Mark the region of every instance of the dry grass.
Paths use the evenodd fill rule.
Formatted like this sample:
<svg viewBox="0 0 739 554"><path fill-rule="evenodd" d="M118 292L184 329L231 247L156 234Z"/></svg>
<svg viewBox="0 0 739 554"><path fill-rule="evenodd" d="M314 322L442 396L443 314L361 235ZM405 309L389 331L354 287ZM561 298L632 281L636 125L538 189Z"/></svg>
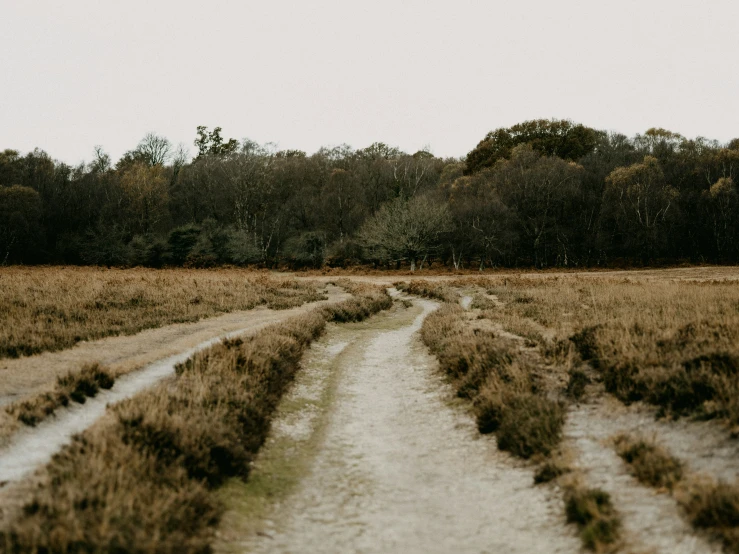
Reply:
<svg viewBox="0 0 739 554"><path fill-rule="evenodd" d="M732 279L711 280L709 269L700 272L704 280L672 280L673 271L644 273L644 278L637 272L628 273L629 277L617 278L613 274L567 275L528 277L509 276L468 278L447 282L446 286L477 286L504 304L483 311L484 317L497 321L508 331L524 337L537 346L550 362L562 365L573 365L573 354L597 369L608 391L627 403L641 400L660 406L664 415L690 415L703 418L724 418L734 425L739 424L739 282ZM572 396L577 399L586 382L572 382ZM716 275L726 276L726 271L716 269Z"/></svg>
<svg viewBox="0 0 739 554"><path fill-rule="evenodd" d="M459 396L471 400L476 414L478 429L483 433L497 432L499 447L525 459L538 454L548 455L560 441L564 419L564 408L560 403L542 395L535 385L529 360L522 355L517 342L499 335L495 332L473 327L465 311L457 305L448 303L427 317L422 328L422 338L439 360L441 368L449 377Z"/></svg>
<svg viewBox="0 0 739 554"><path fill-rule="evenodd" d="M400 281L393 284L396 288L408 294L439 300L446 302L454 302L460 297L453 289L440 282L432 282L424 280L412 280L408 282Z"/></svg>
<svg viewBox="0 0 739 554"><path fill-rule="evenodd" d="M545 397L533 394L514 396L503 411L497 435L499 448L510 452L522 458L529 458L537 454L548 455L556 448L561 439L565 416L564 406Z"/></svg>
<svg viewBox="0 0 739 554"><path fill-rule="evenodd" d="M358 286L352 290L362 295L335 306L325 306L261 331L248 340L229 340L197 354L177 368L177 378L173 385L164 385L111 408L106 421L78 436L48 466L46 479L20 517L0 539L8 552L60 552L64 553L115 552L209 553L213 531L223 509L211 491L230 477L248 477L249 463L265 439L272 413L296 370L300 356L311 341L321 334L327 321L356 321L391 305L391 299L381 290Z"/></svg>
<svg viewBox="0 0 739 554"><path fill-rule="evenodd" d="M722 541L727 552L739 553L739 484L732 484L705 479L694 479L683 488L676 492L677 499L694 527L707 532Z"/></svg>
<svg viewBox="0 0 739 554"><path fill-rule="evenodd" d="M40 394L30 399L17 403L12 404L6 408L7 413L22 423L30 426L34 426L55 412L58 408L66 406L72 401L79 403L84 403L88 397L94 397L100 389L110 389L114 384L115 378L107 368L102 367L97 363L83 365L81 370L59 377L53 391Z"/></svg>
<svg viewBox="0 0 739 554"><path fill-rule="evenodd" d="M313 282L271 277L266 273L234 269L202 270L103 269L97 268L35 268L9 267L0 270L0 358L27 356L41 352L66 349L83 340L91 340L113 335L128 334L173 323L189 322L229 311L250 309L263 304L275 309L289 308L322 298Z"/></svg>
<svg viewBox="0 0 739 554"><path fill-rule="evenodd" d="M652 440L621 435L614 439L617 452L629 466L635 477L641 482L652 487L669 489L683 509L685 516L696 529L704 531L723 543L727 552L739 553L739 485L715 481L707 477L686 475L684 465Z"/></svg>
<svg viewBox="0 0 739 554"><path fill-rule="evenodd" d="M534 484L539 484L552 482L562 476L572 472L572 468L569 460L560 452L556 452L545 460L537 470L534 476Z"/></svg>
<svg viewBox="0 0 739 554"><path fill-rule="evenodd" d="M592 381L584 370L576 368L572 368L569 372L569 379L566 391L568 397L576 401L580 401L585 396L586 388Z"/></svg>
<svg viewBox="0 0 739 554"><path fill-rule="evenodd" d="M672 489L683 477L684 468L682 463L671 455L653 440L642 438L636 438L625 435L619 435L614 441L617 453L629 466L633 474L639 481L652 487Z"/></svg>
<svg viewBox="0 0 739 554"><path fill-rule="evenodd" d="M573 486L567 491L565 499L567 522L576 524L580 529L580 536L584 546L591 550L600 552L612 548L618 540L621 526L621 521L612 504L609 493L598 489L589 489L578 486Z"/></svg>

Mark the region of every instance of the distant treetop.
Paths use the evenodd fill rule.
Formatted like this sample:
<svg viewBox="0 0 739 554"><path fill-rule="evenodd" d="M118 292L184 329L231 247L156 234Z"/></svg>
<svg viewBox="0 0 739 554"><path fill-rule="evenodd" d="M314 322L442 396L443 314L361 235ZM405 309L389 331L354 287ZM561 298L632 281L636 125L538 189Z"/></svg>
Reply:
<svg viewBox="0 0 739 554"><path fill-rule="evenodd" d="M553 120L540 119L527 121L508 128L500 128L488 133L466 157L467 164L466 173L471 174L493 165L501 158L508 159L513 148L520 144L528 144L536 151L547 156L557 156L564 159L576 160L594 151L600 131L566 120Z"/></svg>
<svg viewBox="0 0 739 554"><path fill-rule="evenodd" d="M198 158L208 155L220 157L235 153L238 149L240 145L239 141L232 138L225 142L221 136L222 127L215 127L212 132L208 132L207 126L197 126L197 137L193 143L198 149Z"/></svg>

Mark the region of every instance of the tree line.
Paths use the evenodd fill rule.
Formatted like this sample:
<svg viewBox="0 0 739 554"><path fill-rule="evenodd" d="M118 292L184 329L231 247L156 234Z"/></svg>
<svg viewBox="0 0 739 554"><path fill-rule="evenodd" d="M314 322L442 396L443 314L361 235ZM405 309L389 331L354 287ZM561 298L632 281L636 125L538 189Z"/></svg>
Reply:
<svg viewBox="0 0 739 554"><path fill-rule="evenodd" d="M221 137L221 128L197 127L195 142L198 154L191 160L187 148L173 146L167 138L150 133L115 163L101 147L96 147L92 161L72 167L37 149L24 155L10 148L0 152L0 264L37 263L208 267L223 264L306 267L370 264L376 267L420 267L433 263L461 268L622 266L686 262L735 263L739 260L739 195L735 184L739 167L739 138L725 144L703 138L689 139L661 128L631 137L598 130L564 120L535 120L489 132L463 159L439 158L424 150L409 154L380 142L358 150L345 145L317 150L314 154Z"/></svg>

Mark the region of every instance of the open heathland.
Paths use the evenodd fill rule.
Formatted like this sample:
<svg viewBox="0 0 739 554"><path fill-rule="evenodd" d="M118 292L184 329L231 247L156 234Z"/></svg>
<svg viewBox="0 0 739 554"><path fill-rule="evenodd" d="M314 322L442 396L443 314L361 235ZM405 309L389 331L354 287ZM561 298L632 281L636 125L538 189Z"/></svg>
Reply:
<svg viewBox="0 0 739 554"><path fill-rule="evenodd" d="M583 546L598 550L619 546L623 532L627 542L688 552L692 540L689 524L709 538L717 537L733 552L737 535L733 497L735 486L722 480L727 473L736 475L736 461L705 466L704 458L738 450L729 434L737 434L739 392L739 289L734 271L694 271L505 275L414 280L403 289L448 302L425 320L423 336L460 397L469 399L481 432L496 432L498 446L519 456L543 461L533 479L538 483L555 481L565 486L568 506L597 504L596 498L608 498L609 513L620 513L619 504L624 504L624 526L620 516L581 521ZM632 438L646 431L683 445L684 460L675 458L651 440ZM626 415L607 421L594 416L607 397L619 400ZM700 449L690 425L707 420L717 421L705 436L718 437ZM670 490L680 484L672 499L664 500L639 492L640 484ZM705 478L683 477L690 467L708 470ZM603 446L617 436L615 452ZM647 538L661 527L662 539ZM680 428L670 422L682 417L685 422ZM645 510L653 512L651 518L639 518ZM645 423L660 417L659 427Z"/></svg>
<svg viewBox="0 0 739 554"><path fill-rule="evenodd" d="M738 374L739 272L730 268L683 268L669 271L463 275L318 275L271 278L244 272L244 278L282 283L287 297L309 299L325 290L333 299L250 334L230 337L178 364L172 380L110 406L105 417L76 437L37 475L10 520L0 521L5 548L11 552L42 551L82 552L99 551L221 552L311 549L378 552L423 548L427 551L478 551L494 539L502 550L574 552L580 547L598 552L737 552L737 486L739 378ZM55 390L24 407L30 424L107 386L105 363L70 374L60 373ZM362 323L332 326L322 339L326 322L356 322L387 308L384 314ZM424 507L410 512L404 508L422 498ZM335 300L338 286L353 297ZM302 355L314 341L317 345L302 363ZM195 279L215 272L191 272ZM310 382L326 388L317 395Z"/></svg>
<svg viewBox="0 0 739 554"><path fill-rule="evenodd" d="M198 353L177 367L176 380L114 406L102 422L77 437L49 463L43 483L25 505L21 517L3 532L0 542L10 552L207 552L223 508L212 492L229 477L247 478L250 461L265 439L271 415L295 373L303 350L322 333L328 321L357 321L391 305L389 296L373 287L350 286L357 296L340 304L319 307L310 312L268 328L247 339L229 339Z"/></svg>
<svg viewBox="0 0 739 554"><path fill-rule="evenodd" d="M266 273L234 269L204 270L157 270L139 269L125 270L90 268L44 268L0 267L0 358L12 358L68 348L81 341L87 341L113 335L132 334L142 330L174 323L190 322L229 311L246 310L263 305L276 309L289 308L322 298L312 282L273 277Z"/></svg>
<svg viewBox="0 0 739 554"><path fill-rule="evenodd" d="M608 391L624 402L644 401L659 406L664 414L726 419L733 424L739 423L739 287L734 280L685 280L600 277L594 276L561 276L538 278L496 278L484 283L487 291L505 304L496 314L507 328L535 342L553 360L562 360L571 354L570 347L598 373Z"/></svg>

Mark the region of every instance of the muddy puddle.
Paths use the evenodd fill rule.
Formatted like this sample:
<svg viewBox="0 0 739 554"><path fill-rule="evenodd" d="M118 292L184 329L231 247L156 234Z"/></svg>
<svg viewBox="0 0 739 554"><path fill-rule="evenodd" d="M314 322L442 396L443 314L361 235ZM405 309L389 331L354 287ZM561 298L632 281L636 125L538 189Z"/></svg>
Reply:
<svg viewBox="0 0 739 554"><path fill-rule="evenodd" d="M216 552L577 552L581 547L573 529L564 525L561 492L549 487L533 487L532 469L496 449L494 438L479 435L470 413L452 400L453 395L436 368L435 361L421 344L418 332L425 317L438 306L434 302L415 299L411 308L399 306L362 324L335 326L311 348L294 388L282 404L267 444L261 451L248 483L232 482L223 492L230 510L220 528Z"/></svg>

